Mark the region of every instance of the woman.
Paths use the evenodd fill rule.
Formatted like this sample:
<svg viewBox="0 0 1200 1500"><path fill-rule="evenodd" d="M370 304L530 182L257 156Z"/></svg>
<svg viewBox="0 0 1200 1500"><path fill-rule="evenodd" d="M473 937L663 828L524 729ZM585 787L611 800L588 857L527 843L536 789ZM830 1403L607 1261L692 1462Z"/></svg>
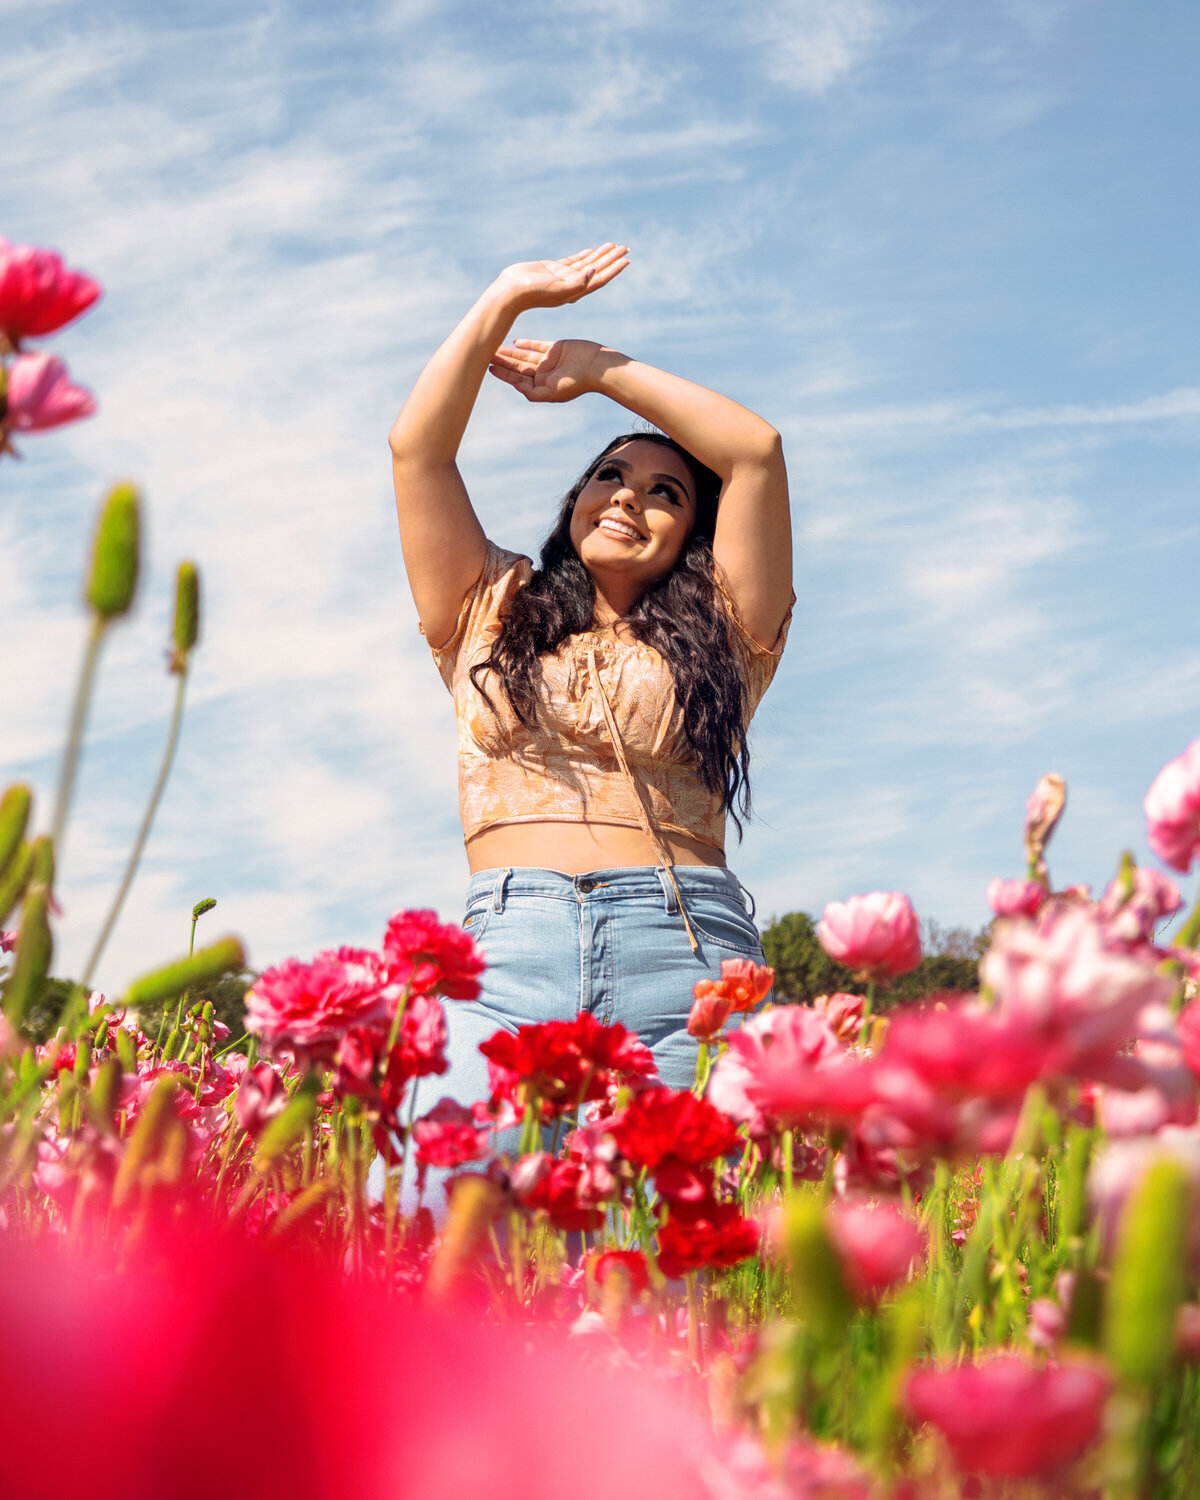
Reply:
<svg viewBox="0 0 1200 1500"><path fill-rule="evenodd" d="M477 1044L498 1029L591 1011L601 1022L620 1021L651 1046L663 1082L685 1088L693 1079L695 1048L685 1028L695 980L717 976L726 957L763 958L752 914L723 856L725 814L749 811L745 728L780 659L793 602L787 481L779 435L769 424L731 400L587 340L504 342L518 314L571 303L608 285L629 263L627 247L608 244L563 259L511 265L499 275L426 366L389 434L403 552L422 628L457 707L461 812L471 875L465 923L489 959L481 999L448 1005L451 1067L447 1089L464 1103L488 1095L487 1069ZM487 541L456 467L457 450L487 371L535 402L566 402L590 392L602 393L661 431L618 438L592 463L568 494L538 566Z"/></svg>

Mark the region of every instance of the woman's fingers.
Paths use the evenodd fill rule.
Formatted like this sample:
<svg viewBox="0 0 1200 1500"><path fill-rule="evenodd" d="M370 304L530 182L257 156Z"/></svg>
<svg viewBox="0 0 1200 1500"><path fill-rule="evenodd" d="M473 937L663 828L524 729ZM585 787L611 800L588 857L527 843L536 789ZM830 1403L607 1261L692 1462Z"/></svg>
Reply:
<svg viewBox="0 0 1200 1500"><path fill-rule="evenodd" d="M517 350L523 349L547 353L550 349L554 341L527 339L523 338L514 340L511 348Z"/></svg>
<svg viewBox="0 0 1200 1500"><path fill-rule="evenodd" d="M542 359L542 354L525 353L509 346L500 346L493 356L493 361L515 371L530 372L536 370Z"/></svg>
<svg viewBox="0 0 1200 1500"><path fill-rule="evenodd" d="M528 398L532 398L532 378L527 375L521 375L493 362L489 367L489 373L502 381L511 385Z"/></svg>

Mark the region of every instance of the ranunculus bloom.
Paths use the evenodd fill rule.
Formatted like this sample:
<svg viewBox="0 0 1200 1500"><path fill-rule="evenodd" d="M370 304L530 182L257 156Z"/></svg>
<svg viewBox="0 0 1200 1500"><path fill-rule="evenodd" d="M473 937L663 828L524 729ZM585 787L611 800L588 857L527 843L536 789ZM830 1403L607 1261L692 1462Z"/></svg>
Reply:
<svg viewBox="0 0 1200 1500"><path fill-rule="evenodd" d="M907 1277L914 1263L925 1255L927 1246L926 1235L917 1223L893 1204L882 1204L874 1207L854 1202L841 1202L832 1207L830 1223L831 1236L840 1259L848 1288L856 1299L863 1302L874 1301Z"/></svg>
<svg viewBox="0 0 1200 1500"><path fill-rule="evenodd" d="M309 964L291 958L263 972L246 996L246 1029L260 1037L264 1049L276 1054L294 1053L298 1058L331 1062L340 1039L350 1028L381 1020L385 1016L384 979L377 954L345 947L318 953Z"/></svg>
<svg viewBox="0 0 1200 1500"><path fill-rule="evenodd" d="M771 966L759 965L748 959L727 959L722 961L721 981L733 1001L734 1009L740 1012L750 1012L756 1009L768 995L774 982L775 971Z"/></svg>
<svg viewBox="0 0 1200 1500"><path fill-rule="evenodd" d="M483 1158L488 1150L488 1129L481 1124L474 1110L466 1107L449 1097L443 1097L430 1111L413 1124L412 1133L418 1164L450 1169Z"/></svg>
<svg viewBox="0 0 1200 1500"><path fill-rule="evenodd" d="M981 964L981 978L995 995L997 1011L1010 1025L1027 1027L1045 1053L1040 1075L1101 1079L1121 1046L1135 1034L1137 1013L1146 1005L1166 1002L1174 991L1174 981L1155 971L1153 957L1113 949L1102 918L1082 907L1058 905L1047 909L1036 923L1014 919L998 932Z"/></svg>
<svg viewBox="0 0 1200 1500"><path fill-rule="evenodd" d="M997 1478L1043 1475L1080 1455L1099 1434L1103 1406L1109 1387L1108 1377L1094 1364L1077 1361L1040 1365L1018 1355L1000 1355L981 1362L939 1369L919 1368L909 1378L905 1394L911 1413L941 1430L961 1470Z"/></svg>
<svg viewBox="0 0 1200 1500"><path fill-rule="evenodd" d="M1044 1052L1033 1029L994 1009L982 1006L973 996L949 997L943 1003L899 1011L892 1016L880 1056L881 1064L902 1064L940 1095L956 1101L980 1096L989 1099L1019 1098L1043 1070Z"/></svg>
<svg viewBox="0 0 1200 1500"><path fill-rule="evenodd" d="M827 1023L838 1040L844 1043L855 1043L861 1030L865 996L841 992L815 996L812 1002L812 1010Z"/></svg>
<svg viewBox="0 0 1200 1500"><path fill-rule="evenodd" d="M796 1127L815 1122L852 1122L873 1099L873 1062L849 1055L825 1021L806 1005L776 1007L770 1014L774 1021L769 1032L761 1035L745 1027L731 1036L726 1057L737 1057L746 1071L742 1085L747 1099L768 1120Z"/></svg>
<svg viewBox="0 0 1200 1500"><path fill-rule="evenodd" d="M689 1092L657 1087L646 1090L636 1097L608 1128L623 1156L634 1164L654 1171L669 1157L690 1166L700 1166L742 1148L744 1143L738 1134L735 1123L707 1100L698 1098Z"/></svg>
<svg viewBox="0 0 1200 1500"><path fill-rule="evenodd" d="M834 960L853 970L865 973L878 980L885 980L912 970L920 963L922 955L917 917L907 897L896 892L875 892L828 904L816 931L821 945Z"/></svg>
<svg viewBox="0 0 1200 1500"><path fill-rule="evenodd" d="M657 1263L666 1276L675 1277L706 1266L729 1267L757 1253L760 1233L759 1226L752 1220L744 1218L735 1203L719 1202L713 1199L706 1213L684 1222L670 1213L659 1230Z"/></svg>
<svg viewBox="0 0 1200 1500"><path fill-rule="evenodd" d="M572 1110L578 1103L602 1099L613 1084L625 1079L653 1075L655 1068L652 1052L619 1022L606 1026L588 1012L582 1012L574 1019L519 1027L515 1034L499 1030L478 1047L487 1061L493 1097L524 1107L520 1095L536 1093L546 1114Z"/></svg>
<svg viewBox="0 0 1200 1500"><path fill-rule="evenodd" d="M631 1294L636 1297L646 1290L649 1283L647 1263L644 1253L639 1250L610 1250L594 1254L590 1261L593 1276L597 1285L602 1286L611 1272L617 1269L624 1271L629 1277Z"/></svg>
<svg viewBox="0 0 1200 1500"><path fill-rule="evenodd" d="M693 1004L689 1014L687 1028L689 1035L700 1040L709 1040L719 1032L735 1009L733 998L727 991L723 982L705 979L696 982L693 988Z"/></svg>
<svg viewBox="0 0 1200 1500"><path fill-rule="evenodd" d="M1062 777L1056 773L1048 773L1041 778L1027 801L1024 838L1028 863L1040 874L1045 874L1044 850L1064 810L1066 799L1066 786Z"/></svg>
<svg viewBox="0 0 1200 1500"><path fill-rule="evenodd" d="M288 1100L286 1086L278 1071L268 1062L264 1060L246 1068L238 1088L235 1104L237 1118L243 1130L253 1138L257 1138L269 1122L282 1111Z"/></svg>
<svg viewBox="0 0 1200 1500"><path fill-rule="evenodd" d="M600 1162L558 1161L542 1151L520 1158L513 1168L510 1179L513 1195L526 1209L544 1212L556 1227L568 1231L593 1231L605 1224L606 1206L618 1189L616 1176Z"/></svg>
<svg viewBox="0 0 1200 1500"><path fill-rule="evenodd" d="M401 1020L396 1040L386 1063L387 1077L393 1083L415 1077L444 1074L450 1066L445 1054L448 1036L445 1014L440 1000L433 994L414 993L410 997Z"/></svg>
<svg viewBox="0 0 1200 1500"><path fill-rule="evenodd" d="M2 424L12 430L28 432L50 429L90 415L96 410L96 402L89 391L72 383L65 363L56 356L37 354L17 356L8 373L7 409Z"/></svg>
<svg viewBox="0 0 1200 1500"><path fill-rule="evenodd" d="M458 926L440 923L434 910L421 909L396 912L390 919L382 945L383 957L393 982L410 985L413 992L436 992L449 999L474 1000L480 993L479 977L487 963L468 932Z"/></svg>
<svg viewBox="0 0 1200 1500"><path fill-rule="evenodd" d="M994 914L999 917L1035 916L1045 902L1047 895L1046 888L1040 882L1026 879L1003 879L998 877L988 882L987 899Z"/></svg>
<svg viewBox="0 0 1200 1500"><path fill-rule="evenodd" d="M728 1048L716 1062L708 1086L708 1098L719 1110L749 1125L751 1135L760 1136L779 1125L762 1099L763 1078L774 1078L776 1071L812 1070L825 1064L840 1065L846 1057L845 1050L824 1018L808 1006L786 1005L773 1007L753 1017L730 1036ZM789 1061L773 1070L768 1059L778 1044Z"/></svg>
<svg viewBox="0 0 1200 1500"><path fill-rule="evenodd" d="M94 303L102 292L99 284L88 275L68 269L58 254L50 250L10 244L0 237L0 330L14 346L21 338L42 336L57 331Z"/></svg>
<svg viewBox="0 0 1200 1500"><path fill-rule="evenodd" d="M1151 848L1165 863L1185 874L1190 870L1193 860L1200 852L1200 738L1192 743L1182 755L1168 763L1158 774L1145 797L1144 809L1147 820L1147 839Z"/></svg>
<svg viewBox="0 0 1200 1500"><path fill-rule="evenodd" d="M1177 1030L1181 1042L1183 1059L1196 1077L1200 1080L1200 1001L1192 1001L1180 1012L1177 1023Z"/></svg>

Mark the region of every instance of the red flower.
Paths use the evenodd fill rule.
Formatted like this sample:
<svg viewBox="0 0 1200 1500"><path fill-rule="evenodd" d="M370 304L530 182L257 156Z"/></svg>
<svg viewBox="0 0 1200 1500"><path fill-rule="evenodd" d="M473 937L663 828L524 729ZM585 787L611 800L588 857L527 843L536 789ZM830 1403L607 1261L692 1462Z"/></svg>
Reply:
<svg viewBox="0 0 1200 1500"><path fill-rule="evenodd" d="M690 1166L698 1166L742 1149L743 1144L734 1122L705 1099L659 1086L647 1089L637 1096L609 1127L621 1153L631 1162L653 1171L669 1158Z"/></svg>
<svg viewBox="0 0 1200 1500"><path fill-rule="evenodd" d="M236 1116L243 1130L253 1138L257 1138L269 1122L282 1111L288 1100L286 1087L278 1071L268 1061L260 1061L244 1071L235 1100Z"/></svg>
<svg viewBox="0 0 1200 1500"><path fill-rule="evenodd" d="M676 1277L705 1266L729 1267L757 1253L760 1235L759 1225L741 1215L736 1204L719 1202L713 1198L704 1214L684 1223L669 1213L658 1234L658 1264L667 1277Z"/></svg>
<svg viewBox="0 0 1200 1500"><path fill-rule="evenodd" d="M377 954L345 947L318 953L308 965L292 958L263 972L246 996L246 1030L259 1036L265 1051L292 1054L309 1061L331 1061L342 1036L351 1028L380 1020L385 1016L384 979Z"/></svg>
<svg viewBox="0 0 1200 1500"><path fill-rule="evenodd" d="M718 1033L734 1010L734 1002L723 981L705 979L696 982L693 988L694 1001L688 1018L687 1029L690 1036L707 1042Z"/></svg>
<svg viewBox="0 0 1200 1500"><path fill-rule="evenodd" d="M907 897L897 892L876 892L853 896L843 903L835 902L828 904L816 931L821 945L833 959L849 968L883 980L905 973L916 967L922 956L917 917Z"/></svg>
<svg viewBox="0 0 1200 1500"><path fill-rule="evenodd" d="M623 1269L629 1277L631 1294L635 1298L647 1289L649 1283L647 1263L644 1253L638 1250L611 1250L602 1252L593 1252L588 1258L596 1284L601 1287L610 1273L615 1269Z"/></svg>
<svg viewBox="0 0 1200 1500"><path fill-rule="evenodd" d="M606 1027L588 1012L581 1012L574 1020L550 1022L519 1027L515 1034L500 1030L480 1045L479 1050L487 1058L493 1097L507 1100L523 1109L522 1095L536 1094L547 1114L573 1109L578 1103L604 1098L610 1086L624 1078L643 1076L654 1073L654 1060L649 1050L619 1022Z"/></svg>
<svg viewBox="0 0 1200 1500"><path fill-rule="evenodd" d="M100 285L89 276L66 269L60 256L53 251L12 245L0 237L0 330L14 347L21 338L43 336L63 327L96 301L101 291Z"/></svg>
<svg viewBox="0 0 1200 1500"><path fill-rule="evenodd" d="M1041 1475L1077 1457L1098 1435L1109 1380L1098 1367L1078 1361L1043 1366L1016 1355L1000 1355L974 1365L918 1369L907 1380L907 1404L917 1419L930 1422L944 1434L960 1469L996 1478Z"/></svg>
<svg viewBox="0 0 1200 1500"><path fill-rule="evenodd" d="M654 1176L656 1190L667 1203L670 1214L683 1222L690 1221L703 1216L712 1202L714 1186L712 1165L697 1167L686 1164L673 1156L668 1156L657 1167Z"/></svg>
<svg viewBox="0 0 1200 1500"><path fill-rule="evenodd" d="M775 970L768 966L760 966L747 959L730 959L722 961L722 983L733 1000L735 1011L752 1012L766 997L770 991L775 977Z"/></svg>
<svg viewBox="0 0 1200 1500"><path fill-rule="evenodd" d="M383 941L383 955L391 980L400 984L410 984L413 992L436 992L449 999L475 1000L480 992L479 976L486 966L485 959L469 934L462 927L439 923L435 911L422 909L396 912L390 920Z"/></svg>
<svg viewBox="0 0 1200 1500"><path fill-rule="evenodd" d="M420 1165L450 1168L483 1158L488 1150L488 1128L482 1126L473 1109L467 1108L448 1097L443 1097L427 1114L413 1124L412 1133L417 1161Z"/></svg>
<svg viewBox="0 0 1200 1500"><path fill-rule="evenodd" d="M514 1197L528 1210L545 1212L555 1227L568 1231L594 1231L605 1223L607 1204L617 1190L617 1180L608 1168L597 1162L586 1163L575 1160L559 1161L540 1151L521 1158L513 1168L510 1181Z"/></svg>
<svg viewBox="0 0 1200 1500"><path fill-rule="evenodd" d="M72 384L65 363L54 355L19 355L8 372L7 403L2 425L16 431L32 431L47 430L90 415L96 410L96 403L90 392L83 387Z"/></svg>
<svg viewBox="0 0 1200 1500"><path fill-rule="evenodd" d="M831 1236L840 1258L848 1288L858 1301L872 1302L906 1278L914 1262L925 1255L927 1240L920 1226L893 1204L882 1204L874 1208L860 1203L844 1202L835 1205L831 1212Z"/></svg>

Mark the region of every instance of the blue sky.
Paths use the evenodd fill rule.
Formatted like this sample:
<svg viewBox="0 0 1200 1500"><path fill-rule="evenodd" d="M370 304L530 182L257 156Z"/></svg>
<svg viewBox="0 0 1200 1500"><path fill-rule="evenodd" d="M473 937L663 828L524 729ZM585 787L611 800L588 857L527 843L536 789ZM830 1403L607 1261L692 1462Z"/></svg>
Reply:
<svg viewBox="0 0 1200 1500"><path fill-rule="evenodd" d="M140 610L109 642L62 866L60 973L77 969L105 910L156 768L171 696L162 661L175 561L194 556L205 578L205 625L177 767L140 875L99 977L108 987L179 950L196 899L218 897L208 932L238 931L257 966L339 941L374 943L393 908L426 903L458 916L467 872L457 820L452 708L418 635L396 534L385 434L422 362L503 264L612 239L631 245L634 265L611 287L571 309L527 316L517 333L593 337L733 395L780 427L793 480L798 606L787 655L752 730L758 820L729 859L758 899L760 918L875 888L907 890L922 915L974 926L985 920L987 878L1019 873L1023 800L1043 770L1062 772L1071 798L1050 861L1059 880L1105 883L1123 846L1145 854L1141 799L1158 767L1200 733L1196 461L1200 430L1194 157L1200 10L1182 0L1140 7L1108 0L768 0L743 9L702 1L562 0L553 7L439 3L122 5L0 1L1 234L58 248L105 284L105 302L51 344L101 402L95 420L24 442L24 461L0 467L1 772L32 779L48 808L84 628L76 598L96 500L114 477L137 477L148 495L147 560ZM460 460L487 531L505 545L534 551L564 488L624 417L600 398L540 409L490 382Z"/></svg>

